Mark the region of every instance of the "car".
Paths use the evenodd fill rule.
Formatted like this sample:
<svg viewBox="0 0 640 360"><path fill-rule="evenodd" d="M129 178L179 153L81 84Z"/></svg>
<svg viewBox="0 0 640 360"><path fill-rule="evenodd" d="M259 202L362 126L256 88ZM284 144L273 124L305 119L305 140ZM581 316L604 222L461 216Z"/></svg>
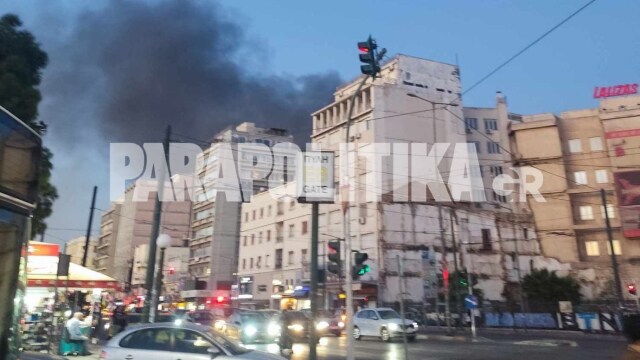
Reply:
<svg viewBox="0 0 640 360"><path fill-rule="evenodd" d="M342 316L335 315L332 311L326 310L318 310L316 316L316 328L319 336L325 336L330 333L336 336L340 336L344 328L345 324L342 320ZM308 317L311 317L311 311L305 308L303 311Z"/></svg>
<svg viewBox="0 0 640 360"><path fill-rule="evenodd" d="M248 344L258 342L275 342L280 335L280 327L277 322L256 311L252 312L237 312L231 315L227 320L224 329L224 334L240 341L244 344Z"/></svg>
<svg viewBox="0 0 640 360"><path fill-rule="evenodd" d="M194 322L198 324L210 326L213 326L215 321L216 320L214 316L210 311L206 310L196 310L198 311L191 312L190 315Z"/></svg>
<svg viewBox="0 0 640 360"><path fill-rule="evenodd" d="M316 326L312 326L312 322L311 320L304 311L286 311L280 314L278 322L279 324L288 323L287 327L282 326L282 332L287 334L294 341L299 341L308 339L310 335L310 330L316 328Z"/></svg>
<svg viewBox="0 0 640 360"><path fill-rule="evenodd" d="M247 349L231 339L206 326L186 322L179 325L174 322L142 324L128 329L112 338L102 349L99 359L106 360L119 360L123 359L138 360L152 359L157 360L173 360L178 359L201 360L221 359L254 360L268 360L283 359L279 356L263 352Z"/></svg>
<svg viewBox="0 0 640 360"><path fill-rule="evenodd" d="M405 333L408 340L412 342L416 340L418 324L410 320L402 320L400 315L394 309L388 308L369 308L358 311L354 316L353 323L353 335L354 339L359 340L364 336L379 337L383 342L388 342L395 338L402 337Z"/></svg>

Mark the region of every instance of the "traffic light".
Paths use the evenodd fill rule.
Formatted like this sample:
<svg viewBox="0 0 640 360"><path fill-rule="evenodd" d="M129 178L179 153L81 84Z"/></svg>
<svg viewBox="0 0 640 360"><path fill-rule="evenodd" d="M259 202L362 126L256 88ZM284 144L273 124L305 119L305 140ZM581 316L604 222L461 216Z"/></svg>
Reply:
<svg viewBox="0 0 640 360"><path fill-rule="evenodd" d="M375 77L377 73L379 73L380 69L376 55L377 44L373 38L370 35L366 42L358 42L358 48L360 52L359 57L361 63L362 61L361 70L362 74L369 75Z"/></svg>
<svg viewBox="0 0 640 360"><path fill-rule="evenodd" d="M330 272L339 276L341 275L341 246L340 241L336 240L337 241L328 241L328 252L327 257L329 261L327 265L327 270Z"/></svg>
<svg viewBox="0 0 640 360"><path fill-rule="evenodd" d="M632 295L637 295L637 289L635 284L631 283L632 284L628 284L627 287L628 293Z"/></svg>
<svg viewBox="0 0 640 360"><path fill-rule="evenodd" d="M357 252L356 250L355 255L355 265L353 266L353 270L352 274L354 280L358 280L360 276L364 275L370 271L370 269L369 265L363 263L368 260L368 255L367 253Z"/></svg>
<svg viewBox="0 0 640 360"><path fill-rule="evenodd" d="M169 267L168 270L168 274L170 275L174 275L175 273L175 268L173 267Z"/></svg>
<svg viewBox="0 0 640 360"><path fill-rule="evenodd" d="M466 270L462 270L457 273L458 281L458 283L461 287L466 288L468 287L468 274Z"/></svg>

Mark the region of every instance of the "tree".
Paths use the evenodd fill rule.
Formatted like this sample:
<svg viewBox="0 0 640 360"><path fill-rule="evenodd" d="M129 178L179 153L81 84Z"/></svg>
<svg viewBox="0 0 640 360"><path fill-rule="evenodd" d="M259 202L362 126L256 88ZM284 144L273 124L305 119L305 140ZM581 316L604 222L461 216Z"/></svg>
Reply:
<svg viewBox="0 0 640 360"><path fill-rule="evenodd" d="M18 16L11 14L6 14L0 18L0 104L24 122L43 137L46 133L47 127L45 123L38 120L38 105L41 99L41 94L38 88L42 78L42 71L48 63L48 56L40 47L31 33L21 29L22 23ZM40 167L39 200L33 214L32 231L31 237L46 232L46 224L44 220L51 215L53 203L58 197L57 189L51 184L52 159L53 155L49 149L44 147Z"/></svg>
<svg viewBox="0 0 640 360"><path fill-rule="evenodd" d="M581 299L580 288L580 284L573 278L569 276L563 277L559 277L555 272L551 272L546 269L534 270L523 278L522 286L527 296L530 308L543 307L547 310L552 309L556 309L559 301L570 301L575 304L579 303Z"/></svg>

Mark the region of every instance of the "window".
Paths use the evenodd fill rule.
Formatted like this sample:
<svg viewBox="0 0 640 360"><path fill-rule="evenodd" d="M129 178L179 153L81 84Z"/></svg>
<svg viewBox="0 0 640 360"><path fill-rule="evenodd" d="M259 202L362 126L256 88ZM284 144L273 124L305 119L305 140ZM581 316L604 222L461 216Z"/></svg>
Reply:
<svg viewBox="0 0 640 360"><path fill-rule="evenodd" d="M266 240L268 243L271 239L271 230L267 230Z"/></svg>
<svg viewBox="0 0 640 360"><path fill-rule="evenodd" d="M593 220L594 218L591 206L580 206L579 209L580 215L580 219L583 220Z"/></svg>
<svg viewBox="0 0 640 360"><path fill-rule="evenodd" d="M307 261L307 249L302 249L301 252L301 261L303 262Z"/></svg>
<svg viewBox="0 0 640 360"><path fill-rule="evenodd" d="M296 203L294 199L293 198L290 202L290 209L293 209L295 207L295 203Z"/></svg>
<svg viewBox="0 0 640 360"><path fill-rule="evenodd" d="M476 149L476 153L481 153L481 143L478 141L471 141L473 142L469 142L474 144Z"/></svg>
<svg viewBox="0 0 640 360"><path fill-rule="evenodd" d="M152 329L141 329L130 334L120 341L119 345L124 348L135 349L158 351L172 351L170 329L164 328L154 328Z"/></svg>
<svg viewBox="0 0 640 360"><path fill-rule="evenodd" d="M495 176L501 175L503 174L503 170L502 166L490 166L490 173Z"/></svg>
<svg viewBox="0 0 640 360"><path fill-rule="evenodd" d="M528 228L523 228L523 236L524 240L528 240L529 239L528 236Z"/></svg>
<svg viewBox="0 0 640 360"><path fill-rule="evenodd" d="M590 147L591 151L601 151L603 150L603 146L601 137L592 137L589 139Z"/></svg>
<svg viewBox="0 0 640 360"><path fill-rule="evenodd" d="M499 144L495 142L488 142L487 145L488 153L491 154L498 154L501 152Z"/></svg>
<svg viewBox="0 0 640 360"><path fill-rule="evenodd" d="M608 183L608 174L607 170L601 169L595 171L596 183L600 184L607 183Z"/></svg>
<svg viewBox="0 0 640 360"><path fill-rule="evenodd" d="M242 269L245 270L246 268L246 259L242 259Z"/></svg>
<svg viewBox="0 0 640 360"><path fill-rule="evenodd" d="M198 239L203 237L208 236L213 234L213 229L212 227L208 227L196 231L195 234L195 238Z"/></svg>
<svg viewBox="0 0 640 360"><path fill-rule="evenodd" d="M304 235L308 233L308 223L307 221L303 221L302 224L302 235Z"/></svg>
<svg viewBox="0 0 640 360"><path fill-rule="evenodd" d="M272 214L272 205L269 205L267 209L267 216L271 216Z"/></svg>
<svg viewBox="0 0 640 360"><path fill-rule="evenodd" d="M490 229L481 229L482 235L482 249L485 250L492 250L491 232Z"/></svg>
<svg viewBox="0 0 640 360"><path fill-rule="evenodd" d="M247 236L243 236L243 246L247 246Z"/></svg>
<svg viewBox="0 0 640 360"><path fill-rule="evenodd" d="M264 208L260 208L260 218L262 219L264 215Z"/></svg>
<svg viewBox="0 0 640 360"><path fill-rule="evenodd" d="M575 172L574 173L574 181L576 185L585 185L588 183L587 180L587 175L585 171L577 171Z"/></svg>
<svg viewBox="0 0 640 360"><path fill-rule="evenodd" d="M253 269L254 265L254 258L250 258L250 269Z"/></svg>
<svg viewBox="0 0 640 360"><path fill-rule="evenodd" d="M497 131L498 129L497 124L497 120L495 119L484 119L484 122L485 130L487 133L491 133L491 131Z"/></svg>
<svg viewBox="0 0 640 360"><path fill-rule="evenodd" d="M615 206L612 204L607 204L607 208L606 208L608 216L610 219L614 219L616 215L615 212ZM606 217L605 210L604 206L600 206L601 214L602 218L605 219Z"/></svg>
<svg viewBox="0 0 640 360"><path fill-rule="evenodd" d="M255 234L251 234L251 245L254 245L255 243Z"/></svg>
<svg viewBox="0 0 640 360"><path fill-rule="evenodd" d="M265 267L267 267L267 269L270 265L269 260L270 260L270 256L268 255L266 255L265 258Z"/></svg>
<svg viewBox="0 0 640 360"><path fill-rule="evenodd" d="M289 251L288 254L288 265L294 265L294 251Z"/></svg>
<svg viewBox="0 0 640 360"><path fill-rule="evenodd" d="M615 255L622 255L620 244L620 241L618 240L612 240L614 252ZM611 255L611 246L609 242L607 242L607 249L608 255Z"/></svg>
<svg viewBox="0 0 640 360"><path fill-rule="evenodd" d="M260 269L261 267L261 263L262 257L260 256L258 256L256 263L256 268Z"/></svg>
<svg viewBox="0 0 640 360"><path fill-rule="evenodd" d="M253 210L252 213L252 220L255 220L256 218L256 210Z"/></svg>
<svg viewBox="0 0 640 360"><path fill-rule="evenodd" d="M215 346L203 336L193 331L182 329L173 328L174 339L175 345L174 351L183 353L207 355L208 353L208 349Z"/></svg>
<svg viewBox="0 0 640 360"><path fill-rule="evenodd" d="M245 212L244 217L245 222L249 221L248 220L248 216L249 216L248 212Z"/></svg>
<svg viewBox="0 0 640 360"><path fill-rule="evenodd" d="M465 118L465 128L468 129L478 129L478 119L476 118Z"/></svg>
<svg viewBox="0 0 640 360"><path fill-rule="evenodd" d="M281 249L277 249L275 252L275 269L280 269L282 268L282 264L283 250Z"/></svg>
<svg viewBox="0 0 640 360"><path fill-rule="evenodd" d="M258 243L261 244L263 239L263 232L259 232L258 235Z"/></svg>
<svg viewBox="0 0 640 360"><path fill-rule="evenodd" d="M587 256L599 256L600 254L598 241L586 241L585 244L585 248Z"/></svg>
<svg viewBox="0 0 640 360"><path fill-rule="evenodd" d="M295 226L294 224L290 224L289 227L289 238L293 238L295 234L294 235L295 230Z"/></svg>
<svg viewBox="0 0 640 360"><path fill-rule="evenodd" d="M580 153L582 152L581 141L580 139L572 139L568 141L569 149L570 152L573 153Z"/></svg>

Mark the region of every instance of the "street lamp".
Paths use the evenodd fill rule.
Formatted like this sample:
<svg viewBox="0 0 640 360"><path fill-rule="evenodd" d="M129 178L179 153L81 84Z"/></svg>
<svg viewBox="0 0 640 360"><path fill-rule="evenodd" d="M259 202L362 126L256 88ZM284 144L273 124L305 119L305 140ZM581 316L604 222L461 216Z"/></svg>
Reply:
<svg viewBox="0 0 640 360"><path fill-rule="evenodd" d="M436 112L435 105L440 105L457 107L459 104L437 102L426 99L414 93L406 93L407 96L421 100L431 104L432 119L433 149L436 159L438 158L436 145L437 139ZM434 200L437 206L439 219L440 237L442 249L442 258L446 264L446 248L445 231L443 222L442 208L436 197L434 192ZM447 287L445 290L445 316L447 324L447 333L451 334L451 328L449 302L449 291Z"/></svg>
<svg viewBox="0 0 640 360"><path fill-rule="evenodd" d="M159 299L162 291L163 275L163 271L165 252L166 248L170 247L172 240L169 234L160 234L156 240L156 244L159 249L160 247L160 255L158 267L158 271L156 275L155 292L152 300L151 319L151 323L155 322L155 317L159 303Z"/></svg>

